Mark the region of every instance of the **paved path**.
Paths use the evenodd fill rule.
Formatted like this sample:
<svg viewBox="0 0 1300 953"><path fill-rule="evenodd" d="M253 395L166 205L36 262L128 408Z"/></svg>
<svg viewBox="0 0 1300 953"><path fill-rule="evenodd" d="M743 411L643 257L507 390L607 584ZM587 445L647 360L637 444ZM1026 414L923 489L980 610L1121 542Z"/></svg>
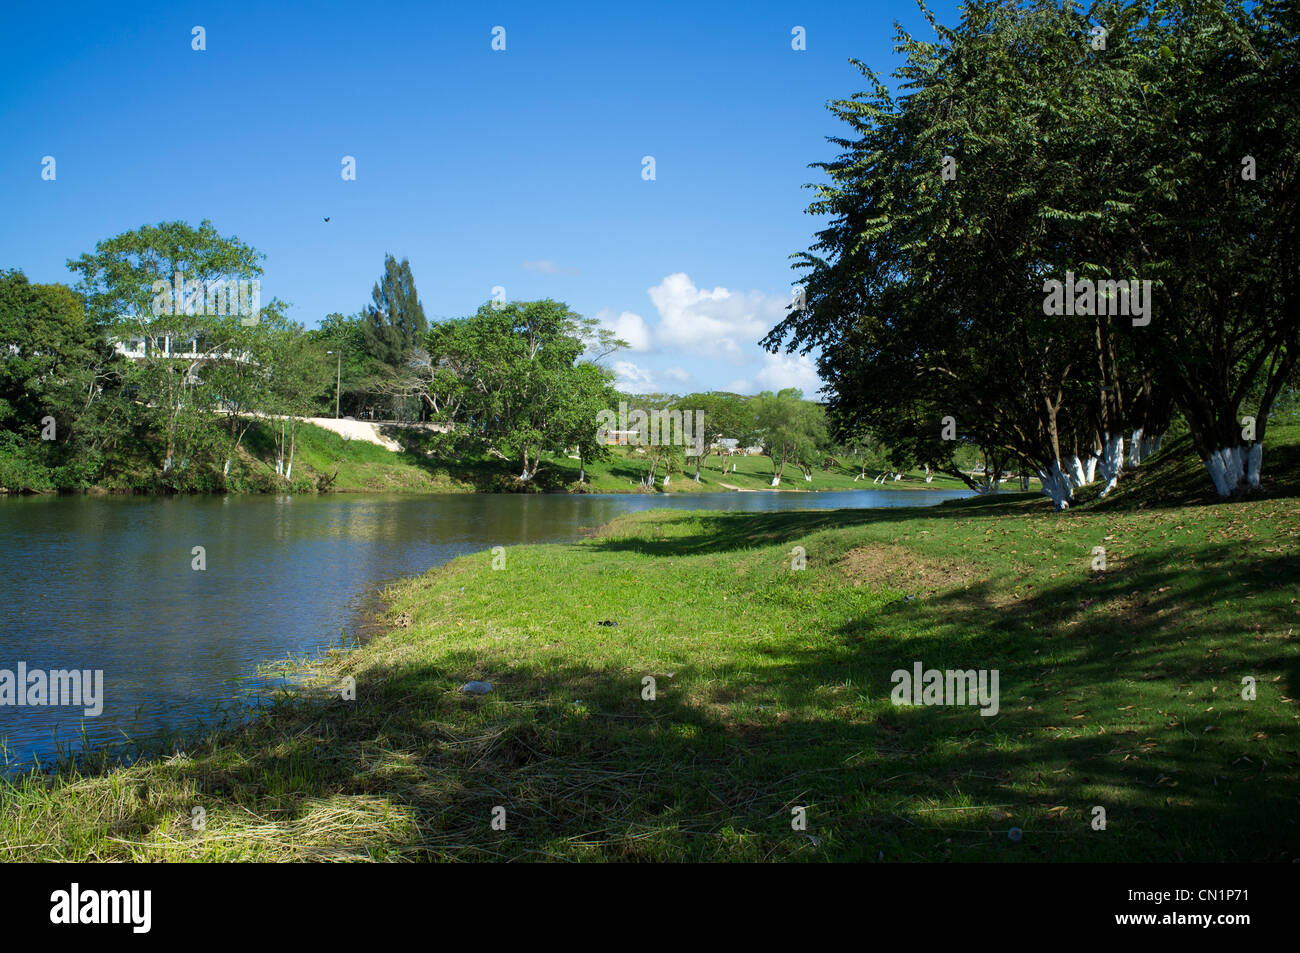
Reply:
<svg viewBox="0 0 1300 953"><path fill-rule="evenodd" d="M449 428L444 425L413 423L409 424L323 417L298 417L297 419L333 432L347 439L359 440L375 444L394 452L402 452L402 446L381 432L382 427L403 427L428 429L445 433ZM265 415L257 414L254 416L263 416L278 417L278 415Z"/></svg>
<svg viewBox="0 0 1300 953"><path fill-rule="evenodd" d="M373 443L395 452L400 452L402 448L397 442L383 435L375 423L368 421L313 417L311 418L300 418L311 424L336 433L345 438Z"/></svg>

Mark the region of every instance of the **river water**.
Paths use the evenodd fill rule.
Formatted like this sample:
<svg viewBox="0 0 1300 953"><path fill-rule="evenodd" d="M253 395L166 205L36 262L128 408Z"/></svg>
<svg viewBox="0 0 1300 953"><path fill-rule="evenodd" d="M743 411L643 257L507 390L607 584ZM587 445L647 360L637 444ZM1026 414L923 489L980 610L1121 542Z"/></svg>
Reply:
<svg viewBox="0 0 1300 953"><path fill-rule="evenodd" d="M344 629L353 637L363 612L383 583L492 546L569 540L623 513L663 507L736 511L917 506L968 495L966 491L857 490L840 492L589 495L371 495L184 497L0 497L0 742L0 768L51 757L61 747L81 750L83 739L96 747L211 724L223 712L248 703L250 688L274 688L274 681L253 677L260 662L316 652L339 643ZM2 696L5 673L16 683L20 662L29 671L102 670L102 712L87 718L84 706L18 705ZM196 570L195 547L201 547L206 569Z"/></svg>

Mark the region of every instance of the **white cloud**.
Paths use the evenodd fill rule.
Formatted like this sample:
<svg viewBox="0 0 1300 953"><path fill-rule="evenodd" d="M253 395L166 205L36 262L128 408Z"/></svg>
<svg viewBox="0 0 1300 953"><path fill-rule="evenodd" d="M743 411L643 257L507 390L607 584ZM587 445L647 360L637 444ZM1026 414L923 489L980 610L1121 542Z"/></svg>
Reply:
<svg viewBox="0 0 1300 953"><path fill-rule="evenodd" d="M656 338L661 348L679 349L694 356L719 357L734 363L745 363L757 341L786 314L787 300L754 292L745 294L718 287L710 291L697 288L687 274L679 272L670 275L647 291L659 314Z"/></svg>
<svg viewBox="0 0 1300 953"><path fill-rule="evenodd" d="M814 400L822 399L817 392L822 385L814 361L807 355L779 354L765 353L764 358L764 366L756 373L757 380L763 389L778 391L785 388L796 387L802 390L805 399Z"/></svg>
<svg viewBox="0 0 1300 953"><path fill-rule="evenodd" d="M654 393L656 389L653 374L647 369L641 367L629 361L620 360L614 362L613 369L617 377L614 385L618 390L631 394Z"/></svg>
<svg viewBox="0 0 1300 953"><path fill-rule="evenodd" d="M649 327L641 316L625 310L616 316L608 309L604 309L595 316L601 326L614 332L616 337L627 342L629 346L627 350L634 352L645 352L651 350L651 340Z"/></svg>
<svg viewBox="0 0 1300 953"><path fill-rule="evenodd" d="M734 292L720 286L710 290L697 287L686 273L677 271L647 290L658 316L647 321L635 312L604 309L595 315L601 325L629 344L628 353L652 355L647 368L627 360L615 361L618 387L628 393L657 392L661 387L679 390L686 384L704 390L721 388L724 374L738 374L724 389L741 394L798 387L807 399L818 400L821 383L812 357L767 353L756 343L788 313L789 298L756 292Z"/></svg>

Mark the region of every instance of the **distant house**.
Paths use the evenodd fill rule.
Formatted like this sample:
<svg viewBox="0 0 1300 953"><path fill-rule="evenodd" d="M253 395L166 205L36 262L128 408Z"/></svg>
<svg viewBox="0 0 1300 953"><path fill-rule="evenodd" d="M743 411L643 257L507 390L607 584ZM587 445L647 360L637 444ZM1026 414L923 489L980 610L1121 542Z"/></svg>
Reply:
<svg viewBox="0 0 1300 953"><path fill-rule="evenodd" d="M246 353L238 354L213 351L201 346L203 342L194 333L184 334L163 333L151 339L142 334L133 334L123 338L109 338L115 351L129 360L143 360L150 355L181 360L224 361L249 362L250 356Z"/></svg>
<svg viewBox="0 0 1300 953"><path fill-rule="evenodd" d="M762 455L763 451L762 446L740 447L738 438L720 438L711 445L710 453L729 456L736 455Z"/></svg>
<svg viewBox="0 0 1300 953"><path fill-rule="evenodd" d="M619 446L631 444L636 442L640 432L639 430L610 430L606 432L606 438L605 442L607 446Z"/></svg>

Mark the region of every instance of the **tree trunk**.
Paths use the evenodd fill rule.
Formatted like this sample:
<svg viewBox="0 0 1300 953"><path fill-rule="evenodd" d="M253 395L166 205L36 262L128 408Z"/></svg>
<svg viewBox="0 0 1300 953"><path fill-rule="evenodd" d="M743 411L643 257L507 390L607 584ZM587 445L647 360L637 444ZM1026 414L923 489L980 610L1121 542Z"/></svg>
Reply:
<svg viewBox="0 0 1300 953"><path fill-rule="evenodd" d="M1246 477L1248 485L1253 491L1260 488L1260 480L1263 446L1262 442L1255 442L1249 447L1246 469Z"/></svg>
<svg viewBox="0 0 1300 953"><path fill-rule="evenodd" d="M1106 497L1117 485L1122 471L1123 451L1123 439L1122 434L1111 435L1106 433L1104 448L1104 455L1102 461L1102 477L1106 481L1105 485L1098 495L1098 499Z"/></svg>
<svg viewBox="0 0 1300 953"><path fill-rule="evenodd" d="M1038 470L1043 494L1050 497L1056 510L1061 511L1068 509L1073 490L1071 482L1065 472L1061 468L1059 460L1053 460L1049 470Z"/></svg>
<svg viewBox="0 0 1300 953"><path fill-rule="evenodd" d="M296 420L290 427L290 448L287 468L285 476L286 482L291 481L291 476L296 444Z"/></svg>

